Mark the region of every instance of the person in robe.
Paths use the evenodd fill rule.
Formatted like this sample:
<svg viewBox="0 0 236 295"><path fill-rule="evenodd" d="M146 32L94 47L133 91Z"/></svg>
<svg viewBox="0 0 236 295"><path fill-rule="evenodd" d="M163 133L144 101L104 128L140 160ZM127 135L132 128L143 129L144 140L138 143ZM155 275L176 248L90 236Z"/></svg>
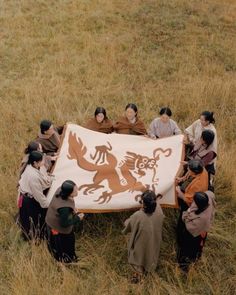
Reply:
<svg viewBox="0 0 236 295"><path fill-rule="evenodd" d="M153 191L147 190L142 194L141 199L142 208L138 211L137 211L132 215L125 222L125 227L122 232L125 234L130 233L128 245L128 262L132 267L134 271L132 279L132 283L138 283L141 279L143 275L147 273L152 272L156 269L158 262L162 237L162 228L164 216L161 208L156 199L162 195L156 196Z"/></svg>
<svg viewBox="0 0 236 295"><path fill-rule="evenodd" d="M187 208L191 205L195 192L202 191L207 191L208 189L208 174L204 166L203 162L199 159L193 159L187 162L188 168L187 172L184 176L176 179L178 184L176 188L176 191L179 201L181 201L186 205L183 207Z"/></svg>
<svg viewBox="0 0 236 295"><path fill-rule="evenodd" d="M184 225L182 218L183 212L187 210L191 205L193 201L194 193L202 191L208 191L208 174L204 166L202 161L198 159L194 159L189 161L188 162L188 170L186 174L182 177L177 177L177 181L176 192L178 198L178 202L180 209L179 217L177 224L177 243L180 244L181 242L179 239L181 235L178 233L181 233L183 229Z"/></svg>
<svg viewBox="0 0 236 295"><path fill-rule="evenodd" d="M19 171L19 175L21 176L25 169L27 165L29 157L29 154L34 151L36 151L43 152L42 147L42 146L39 142L35 141L31 141L25 149L24 152L24 156L21 162L20 168ZM56 160L57 156L48 156L45 154L44 153L43 162L44 164L40 168L41 172L44 168L45 171L49 171L52 166L52 162Z"/></svg>
<svg viewBox="0 0 236 295"><path fill-rule="evenodd" d="M18 201L19 213L19 224L22 230L22 235L24 239L29 240L33 239L38 240L44 238L45 221L45 217L49 201L44 193L51 185L52 181L52 177L41 172L40 168L43 164L43 153L36 151L32 151L29 155L28 163L19 181L19 197Z"/></svg>
<svg viewBox="0 0 236 295"><path fill-rule="evenodd" d="M37 138L34 140L40 143L42 147L42 149L45 154L54 156L56 155L60 145L60 138L59 129L55 128L54 127L51 121L47 120L42 120L40 124L40 131ZM59 127L60 129L62 128L60 127Z"/></svg>
<svg viewBox="0 0 236 295"><path fill-rule="evenodd" d="M113 125L112 121L108 119L106 112L106 110L102 107L97 107L94 114L94 118L89 119L89 120L85 125L84 127L91 130L104 133L112 133L113 131Z"/></svg>
<svg viewBox="0 0 236 295"><path fill-rule="evenodd" d="M215 136L213 143L213 146L216 153L217 153L217 133L214 125L215 121L214 117L214 113L212 112L207 111L203 111L200 116L200 119L196 120L195 122L185 129L185 131L184 131L187 137L187 148L188 146L188 145L193 146L198 142L201 137L202 133L202 131L207 130L205 129L211 130L214 132Z"/></svg>
<svg viewBox="0 0 236 295"><path fill-rule="evenodd" d="M191 152L189 153L188 158L190 160L194 159L198 159L202 160L204 166L208 173L209 183L212 187L212 180L211 176L216 174L215 173L215 168L214 164L217 153L214 144L213 144L215 136L215 133L211 130L205 129L207 130L202 131L201 139L196 142L196 143L193 147Z"/></svg>
<svg viewBox="0 0 236 295"><path fill-rule="evenodd" d="M177 259L180 267L183 271L188 272L190 264L196 261L201 257L203 248L207 237L207 233L212 225L215 209L215 198L214 193L210 191L204 192L197 192L194 194L193 201L191 205L188 210L183 212L182 219L184 224L181 232L178 232L179 236L178 240L180 241L178 249Z"/></svg>
<svg viewBox="0 0 236 295"><path fill-rule="evenodd" d="M146 135L147 133L145 126L143 122L138 116L138 109L136 105L132 103L130 103L126 106L125 111L125 115L121 117L115 122L114 126L114 130L116 133L123 134L142 135Z"/></svg>
<svg viewBox="0 0 236 295"><path fill-rule="evenodd" d="M170 118L172 115L172 111L167 107L162 107L159 113L160 117L154 119L151 123L149 127L148 135L152 138L154 139L158 138L162 138L174 135L177 135L182 133L176 122Z"/></svg>
<svg viewBox="0 0 236 295"><path fill-rule="evenodd" d="M75 252L75 236L73 228L80 223L84 216L84 213L77 214L75 211L75 207L74 198L78 192L78 188L74 182L70 180L67 180L62 183L61 187L57 190L53 197L48 209L47 213L46 218L48 237L48 244L49 250L53 256L57 261L66 263L77 262L78 258Z"/></svg>

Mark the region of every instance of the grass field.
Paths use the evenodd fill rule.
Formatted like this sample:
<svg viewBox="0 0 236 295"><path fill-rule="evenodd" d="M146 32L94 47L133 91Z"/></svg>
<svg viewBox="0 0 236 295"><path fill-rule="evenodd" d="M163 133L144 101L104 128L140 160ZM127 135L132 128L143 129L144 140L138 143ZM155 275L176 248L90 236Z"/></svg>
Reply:
<svg viewBox="0 0 236 295"><path fill-rule="evenodd" d="M0 185L1 189L0 206L0 294L28 295L65 294L192 294L206 294L231 295L236 294L236 177L235 171L236 161L235 149L236 142L236 2L232 0L132 0L0 0ZM68 121L80 124L92 115L96 106L105 106L112 120L119 116L128 102L137 102L140 115L148 126L161 106L170 106L174 114L173 118L178 122L182 129L198 118L201 111L210 110L215 112L219 143L216 183L217 211L215 223L209 235L202 260L191 270L188 277L184 277L178 269L175 258L175 230L177 210L167 208L159 267L155 273L147 277L141 285L129 284L129 267L127 263L126 242L121 233L122 223L129 213L94 215L85 223L83 233L78 236L76 245L81 261L81 266L61 267L49 256L45 245L35 246L22 241L13 217L16 213L16 186L18 169L24 148L28 142L36 136L40 120L46 118L51 119L58 125Z"/></svg>

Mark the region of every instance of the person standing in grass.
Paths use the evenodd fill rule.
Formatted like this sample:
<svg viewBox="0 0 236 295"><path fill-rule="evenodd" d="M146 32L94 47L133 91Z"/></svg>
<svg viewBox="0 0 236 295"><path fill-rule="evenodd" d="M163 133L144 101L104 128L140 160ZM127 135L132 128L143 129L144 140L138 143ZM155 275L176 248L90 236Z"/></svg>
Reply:
<svg viewBox="0 0 236 295"><path fill-rule="evenodd" d="M18 200L19 214L19 224L22 230L23 236L26 239L39 239L44 238L45 221L45 217L49 203L49 201L44 193L51 185L52 181L52 177L41 172L40 169L43 164L43 153L36 151L32 151L29 155L28 163L19 181L19 196Z"/></svg>
<svg viewBox="0 0 236 295"><path fill-rule="evenodd" d="M97 107L94 114L94 118L92 118L86 123L84 127L91 130L104 133L112 133L113 131L113 126L112 121L108 119L106 112L106 110L102 107Z"/></svg>
<svg viewBox="0 0 236 295"><path fill-rule="evenodd" d="M159 257L160 247L162 239L162 229L164 216L161 208L156 199L163 196L159 195L157 197L153 191L147 190L142 194L141 199L142 208L129 217L125 222L125 227L122 232L125 234L130 233L130 236L128 244L128 262L133 267L134 273L131 281L135 283L139 282L143 275L156 269Z"/></svg>
<svg viewBox="0 0 236 295"><path fill-rule="evenodd" d="M144 123L140 119L138 116L138 109L136 105L132 103L130 103L126 106L125 111L125 115L121 117L115 122L114 127L114 131L117 133L122 134L141 135L146 135L147 133Z"/></svg>
<svg viewBox="0 0 236 295"><path fill-rule="evenodd" d="M48 234L48 246L51 253L56 260L62 262L66 263L77 262L78 258L75 252L75 241L74 226L80 224L84 216L84 213L76 214L75 211L75 207L74 198L78 192L78 188L74 182L70 180L65 180L62 184L53 197L48 209L46 217L47 230Z"/></svg>
<svg viewBox="0 0 236 295"><path fill-rule="evenodd" d="M178 184L176 187L176 192L180 209L180 212L177 224L177 242L180 246L181 242L181 233L184 227L184 224L182 218L183 212L187 210L191 205L193 201L194 195L196 192L203 191L208 191L208 174L204 167L204 165L202 161L198 159L195 159L188 161L188 170L186 174L182 177L176 179Z"/></svg>
<svg viewBox="0 0 236 295"><path fill-rule="evenodd" d="M170 118L172 115L172 111L167 107L162 107L159 113L160 117L153 120L150 125L148 133L149 136L154 139L168 137L173 135L177 135L182 133L176 122Z"/></svg>
<svg viewBox="0 0 236 295"><path fill-rule="evenodd" d="M194 194L193 201L191 205L186 212L185 210L182 215L183 225L182 230L179 234L179 241L177 257L179 265L182 270L188 272L190 264L196 261L200 258L202 254L202 250L206 240L208 232L213 221L214 214L215 210L215 198L214 193L210 191L204 192L197 192Z"/></svg>

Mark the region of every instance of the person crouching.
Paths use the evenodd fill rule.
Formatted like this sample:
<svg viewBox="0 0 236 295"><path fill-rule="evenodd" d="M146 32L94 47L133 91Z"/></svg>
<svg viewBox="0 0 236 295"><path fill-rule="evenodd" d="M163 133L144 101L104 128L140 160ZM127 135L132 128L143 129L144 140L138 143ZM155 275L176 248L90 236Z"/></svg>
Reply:
<svg viewBox="0 0 236 295"><path fill-rule="evenodd" d="M58 261L66 263L77 262L78 258L75 252L75 241L74 226L80 223L84 216L84 213L76 214L75 211L75 207L74 198L78 192L78 188L74 182L70 180L65 180L62 184L60 188L55 193L49 206L48 211L46 216L46 220L48 235L48 244L49 250L55 259Z"/></svg>

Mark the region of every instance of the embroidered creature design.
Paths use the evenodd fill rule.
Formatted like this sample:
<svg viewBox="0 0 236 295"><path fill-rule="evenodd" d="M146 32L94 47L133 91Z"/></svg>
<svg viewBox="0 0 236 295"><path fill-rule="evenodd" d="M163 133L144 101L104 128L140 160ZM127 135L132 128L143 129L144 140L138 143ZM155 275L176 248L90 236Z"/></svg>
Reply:
<svg viewBox="0 0 236 295"><path fill-rule="evenodd" d="M126 155L122 161L118 163L117 158L112 153L112 147L109 142L105 145L95 146L95 151L94 155L90 154L91 161L89 161L84 157L87 152L87 148L84 145L81 139L71 132L70 132L68 141L69 141L68 159L77 161L77 165L81 168L87 171L95 172L93 179L93 183L88 184L84 184L79 187L79 190L84 190L85 195L90 194L99 189L104 188L103 180L106 180L110 191L105 188L100 197L94 201L100 204L110 201L113 195L126 191L135 192L133 191L142 192L150 188L150 184L144 184L138 179L145 176L147 172L151 170L152 180L152 188L155 192L155 187L158 183L156 176L158 164L161 154L168 158L173 151L169 148L164 150L161 148L156 148L153 152L153 158L151 158L131 152L126 152ZM121 180L117 170L117 168L122 176ZM136 201L140 196L140 194L135 196Z"/></svg>

